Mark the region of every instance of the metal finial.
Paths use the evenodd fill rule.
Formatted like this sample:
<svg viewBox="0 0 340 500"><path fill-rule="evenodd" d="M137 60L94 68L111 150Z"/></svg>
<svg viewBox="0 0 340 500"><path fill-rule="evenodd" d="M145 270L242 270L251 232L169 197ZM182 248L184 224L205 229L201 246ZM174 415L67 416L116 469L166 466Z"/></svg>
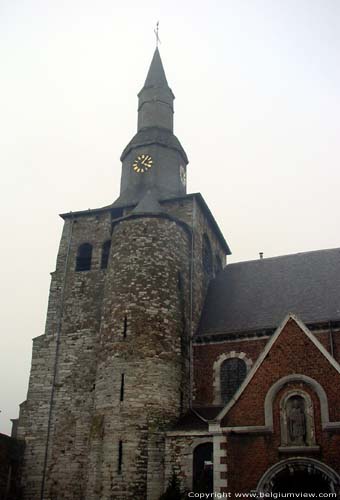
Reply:
<svg viewBox="0 0 340 500"><path fill-rule="evenodd" d="M161 43L159 36L159 21L157 21L156 25L156 29L155 27L154 31L156 38L156 48L158 48L158 44Z"/></svg>

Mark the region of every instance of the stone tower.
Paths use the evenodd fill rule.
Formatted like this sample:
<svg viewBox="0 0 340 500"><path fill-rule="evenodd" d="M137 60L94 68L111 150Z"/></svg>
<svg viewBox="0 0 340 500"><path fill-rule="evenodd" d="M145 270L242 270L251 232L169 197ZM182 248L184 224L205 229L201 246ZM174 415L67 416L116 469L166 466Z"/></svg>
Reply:
<svg viewBox="0 0 340 500"><path fill-rule="evenodd" d="M139 94L138 131L121 155L122 171L120 196L113 204L99 209L63 214L64 226L55 269L52 276L45 333L33 340L32 364L27 399L21 406L17 436L26 442L22 481L25 500L77 500L142 499L157 500L164 490L164 434L190 406L192 398L192 360L191 337L197 326L209 281L223 264L229 249L201 194L186 195L186 179L187 155L173 132L173 93L168 85L158 49L156 49L145 83Z"/></svg>

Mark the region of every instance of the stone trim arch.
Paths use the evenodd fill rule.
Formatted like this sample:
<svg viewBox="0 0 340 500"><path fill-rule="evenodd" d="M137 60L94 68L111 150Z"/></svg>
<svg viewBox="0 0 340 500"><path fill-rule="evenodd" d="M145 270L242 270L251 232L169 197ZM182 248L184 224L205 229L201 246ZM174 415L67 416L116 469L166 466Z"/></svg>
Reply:
<svg viewBox="0 0 340 500"><path fill-rule="evenodd" d="M329 422L329 412L328 401L326 393L322 386L317 381L312 378L302 374L293 374L281 378L272 385L266 395L264 404L265 420L265 426L271 430L273 430L273 402L276 395L283 386L291 382L303 382L311 387L318 396L320 404L322 429L340 427L340 422Z"/></svg>
<svg viewBox="0 0 340 500"><path fill-rule="evenodd" d="M274 478L282 471L286 468L295 468L293 467L304 468L309 471L313 469L321 473L328 481L332 492L339 493L340 489L340 476L329 466L317 460L310 458L299 457L295 458L290 458L276 463L265 472L258 483L256 490L259 493L271 492Z"/></svg>
<svg viewBox="0 0 340 500"><path fill-rule="evenodd" d="M242 352L231 351L228 353L222 353L215 361L213 365L213 390L214 398L213 403L217 405L223 404L221 397L221 376L220 378L221 370L221 366L224 361L228 359L235 358L241 359L245 362L248 374L253 364L253 361L247 357L246 353Z"/></svg>

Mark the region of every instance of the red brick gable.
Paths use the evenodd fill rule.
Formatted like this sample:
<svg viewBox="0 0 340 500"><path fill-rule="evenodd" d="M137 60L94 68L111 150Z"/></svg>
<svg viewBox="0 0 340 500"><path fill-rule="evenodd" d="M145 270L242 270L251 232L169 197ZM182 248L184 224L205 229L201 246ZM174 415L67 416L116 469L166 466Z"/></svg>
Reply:
<svg viewBox="0 0 340 500"><path fill-rule="evenodd" d="M274 383L285 376L297 374L304 375L315 380L323 387L328 400L330 421L340 421L340 368L315 338L301 325L291 316L279 332L268 342L272 344L264 359L259 358L259 363L254 366L235 398L235 403L231 405L221 421L221 427L265 426L264 404L266 395Z"/></svg>
<svg viewBox="0 0 340 500"><path fill-rule="evenodd" d="M254 363L258 358L265 347L267 339L260 338L255 340L238 340L232 341L198 345L193 345L194 353L194 381L195 387L194 400L196 406L202 406L214 404L214 390L213 386L214 378L214 364L222 354L232 352L244 352L249 359Z"/></svg>

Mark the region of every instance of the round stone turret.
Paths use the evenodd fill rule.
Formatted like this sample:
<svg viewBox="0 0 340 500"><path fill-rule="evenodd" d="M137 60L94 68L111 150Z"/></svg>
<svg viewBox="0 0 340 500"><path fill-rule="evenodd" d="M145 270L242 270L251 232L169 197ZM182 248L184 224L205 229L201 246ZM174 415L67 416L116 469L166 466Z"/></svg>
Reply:
<svg viewBox="0 0 340 500"><path fill-rule="evenodd" d="M143 498L158 499L162 491L162 462L159 458L164 450L163 432L179 417L188 404L189 390L188 384L189 376L188 345L190 237L190 232L185 225L165 214L142 214L136 213L117 223L113 230L110 261L107 270L103 303L103 313L98 351L97 377L95 387L95 420L103 423L102 431L104 439L99 436L92 440L91 451L93 463L99 464L97 472L101 477L103 487L102 498L108 498L112 494L116 499ZM146 497L147 477L152 479L153 495L149 490Z"/></svg>

